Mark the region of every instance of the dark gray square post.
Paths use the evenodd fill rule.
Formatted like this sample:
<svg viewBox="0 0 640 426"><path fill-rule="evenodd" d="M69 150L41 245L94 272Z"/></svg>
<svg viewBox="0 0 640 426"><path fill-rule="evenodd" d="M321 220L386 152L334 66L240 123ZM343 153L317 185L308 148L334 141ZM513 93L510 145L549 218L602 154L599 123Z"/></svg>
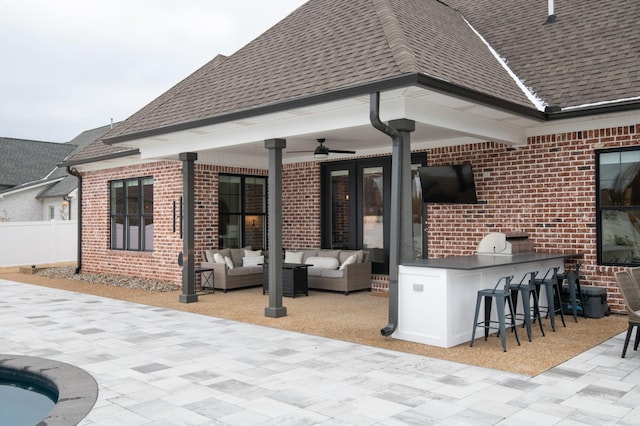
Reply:
<svg viewBox="0 0 640 426"><path fill-rule="evenodd" d="M178 301L185 303L197 302L198 297L195 291L195 277L194 254L195 241L194 232L194 212L195 208L194 193L194 163L197 158L197 153L192 153L188 152L179 154L179 158L183 163L183 249L182 291Z"/></svg>
<svg viewBox="0 0 640 426"><path fill-rule="evenodd" d="M412 260L413 254L412 200L411 197L412 192L411 175L411 156L410 133L415 131L415 121L407 119L398 119L389 121L389 125L400 133L400 141L394 154L398 157L391 160L400 169L396 172L400 177L400 182L394 182L392 191L398 191L401 195L398 206L392 206L392 209L396 209L399 213L399 249L398 264Z"/></svg>
<svg viewBox="0 0 640 426"><path fill-rule="evenodd" d="M286 146L286 140L282 139L270 139L265 141L265 148L268 149L269 162L268 183L268 235L269 267L268 276L269 282L268 286L269 292L269 306L265 308L265 316L275 318L283 317L287 315L286 307L282 306L283 289L282 268L283 261L282 256L282 151Z"/></svg>

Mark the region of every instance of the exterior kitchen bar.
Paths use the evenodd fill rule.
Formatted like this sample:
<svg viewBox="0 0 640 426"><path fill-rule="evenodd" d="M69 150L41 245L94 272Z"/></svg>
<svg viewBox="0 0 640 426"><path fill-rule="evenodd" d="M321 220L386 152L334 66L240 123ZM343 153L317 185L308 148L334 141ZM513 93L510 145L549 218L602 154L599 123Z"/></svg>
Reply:
<svg viewBox="0 0 640 426"><path fill-rule="evenodd" d="M512 235L515 244L509 243L507 234L491 233L482 240L475 255L457 256L417 260L404 263L399 266L399 312L398 325L393 338L447 348L471 341L477 291L488 288L493 288L501 277L513 274L514 282L519 282L527 273L536 271L541 278L549 268L558 267L562 270L565 258L576 258L576 254L529 252L513 253L514 246L524 251L531 247L526 236L520 234ZM545 301L547 296L541 294L540 298Z"/></svg>

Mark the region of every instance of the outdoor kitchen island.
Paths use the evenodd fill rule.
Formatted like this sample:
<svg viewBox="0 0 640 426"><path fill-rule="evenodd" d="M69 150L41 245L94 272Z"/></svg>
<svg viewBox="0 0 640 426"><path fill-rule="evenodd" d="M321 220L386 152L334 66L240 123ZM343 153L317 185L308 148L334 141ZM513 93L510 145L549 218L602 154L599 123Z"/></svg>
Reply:
<svg viewBox="0 0 640 426"><path fill-rule="evenodd" d="M470 341L472 332L477 292L479 290L494 287L500 277L513 274L513 282L518 283L527 272L538 271L538 277L542 278L549 268L558 266L562 272L565 258L575 257L575 254L529 252L520 254L481 254L417 260L399 265L398 296L398 324L392 338L448 348ZM543 293L540 299L545 302L546 298Z"/></svg>

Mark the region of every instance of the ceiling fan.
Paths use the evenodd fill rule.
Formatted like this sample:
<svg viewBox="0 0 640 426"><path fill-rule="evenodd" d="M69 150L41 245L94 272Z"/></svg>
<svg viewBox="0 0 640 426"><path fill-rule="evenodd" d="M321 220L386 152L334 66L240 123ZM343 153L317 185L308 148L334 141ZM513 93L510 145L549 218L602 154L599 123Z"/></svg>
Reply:
<svg viewBox="0 0 640 426"><path fill-rule="evenodd" d="M324 145L325 140L326 139L322 138L317 139L319 144L314 151L288 151L290 153L313 152L314 159L324 159L328 157L329 153L355 154L357 152L350 150L344 150L332 149Z"/></svg>

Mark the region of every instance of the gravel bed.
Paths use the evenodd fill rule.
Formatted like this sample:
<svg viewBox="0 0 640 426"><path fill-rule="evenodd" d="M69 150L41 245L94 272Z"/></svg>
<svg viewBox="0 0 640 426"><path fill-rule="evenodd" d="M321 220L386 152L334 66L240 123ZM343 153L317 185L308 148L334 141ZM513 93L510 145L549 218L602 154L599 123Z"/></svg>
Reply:
<svg viewBox="0 0 640 426"><path fill-rule="evenodd" d="M149 291L166 292L180 290L176 285L156 280L126 276L109 275L86 273L74 274L75 268L74 266L50 268L37 272L37 275L50 278L80 281L92 284L108 285L118 287L140 289Z"/></svg>

